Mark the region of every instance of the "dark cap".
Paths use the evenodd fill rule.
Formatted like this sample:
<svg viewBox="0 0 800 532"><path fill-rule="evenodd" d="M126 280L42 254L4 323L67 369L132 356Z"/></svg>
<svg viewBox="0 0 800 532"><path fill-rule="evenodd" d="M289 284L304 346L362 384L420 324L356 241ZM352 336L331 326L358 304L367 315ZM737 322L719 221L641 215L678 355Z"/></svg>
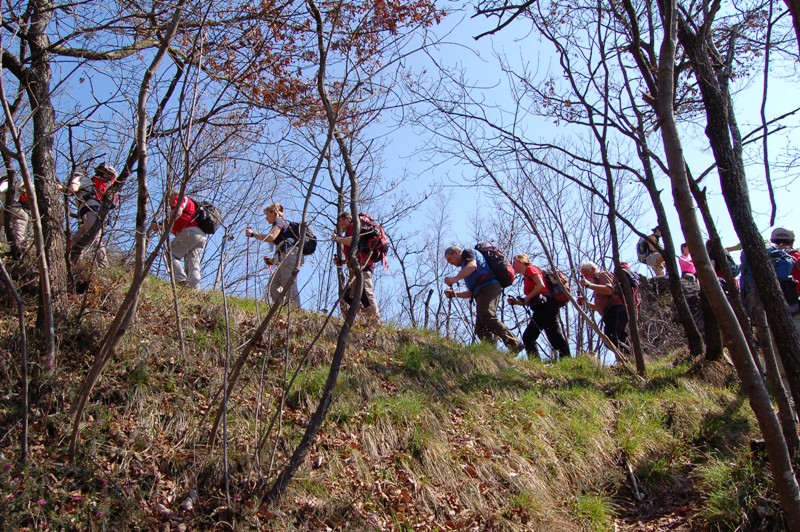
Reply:
<svg viewBox="0 0 800 532"><path fill-rule="evenodd" d="M653 234L654 233L657 231L661 231L661 229L659 225L658 225L656 226L652 229Z"/></svg>

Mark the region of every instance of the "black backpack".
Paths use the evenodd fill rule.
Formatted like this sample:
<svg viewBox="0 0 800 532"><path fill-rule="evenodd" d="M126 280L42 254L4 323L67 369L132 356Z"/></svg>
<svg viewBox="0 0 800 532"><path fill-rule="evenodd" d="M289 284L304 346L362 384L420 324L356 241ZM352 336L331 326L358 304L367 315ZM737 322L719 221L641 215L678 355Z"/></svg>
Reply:
<svg viewBox="0 0 800 532"><path fill-rule="evenodd" d="M636 247L637 258L640 263L646 263L647 258L651 252L648 241L643 237L638 240Z"/></svg>
<svg viewBox="0 0 800 532"><path fill-rule="evenodd" d="M302 250L302 255L307 256L315 252L317 245L317 238L309 222L305 222L305 226L306 228L305 239ZM295 239L297 243L300 239L301 227L299 222L288 222L288 231Z"/></svg>
<svg viewBox="0 0 800 532"><path fill-rule="evenodd" d="M214 205L206 201L196 203L196 211L195 220L201 230L208 235L213 235L222 224L222 217L220 212Z"/></svg>
<svg viewBox="0 0 800 532"><path fill-rule="evenodd" d="M515 273L511 264L502 252L494 246L488 243L480 243L475 246L475 250L481 253L492 272L498 280L502 288L506 288L512 285L515 277Z"/></svg>
<svg viewBox="0 0 800 532"><path fill-rule="evenodd" d="M541 271L546 285L553 300L559 308L565 306L569 301L570 286L567 278L561 271L548 269Z"/></svg>

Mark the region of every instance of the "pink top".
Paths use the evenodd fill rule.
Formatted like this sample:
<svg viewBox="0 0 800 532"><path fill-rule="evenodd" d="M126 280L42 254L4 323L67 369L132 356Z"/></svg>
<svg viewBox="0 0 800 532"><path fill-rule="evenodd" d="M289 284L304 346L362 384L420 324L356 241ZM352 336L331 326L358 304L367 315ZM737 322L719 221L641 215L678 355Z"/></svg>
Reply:
<svg viewBox="0 0 800 532"><path fill-rule="evenodd" d="M679 264L681 270L681 274L685 274L687 273L692 274L696 274L696 269L694 265L692 260L691 255L687 254L688 255L682 255L678 258Z"/></svg>

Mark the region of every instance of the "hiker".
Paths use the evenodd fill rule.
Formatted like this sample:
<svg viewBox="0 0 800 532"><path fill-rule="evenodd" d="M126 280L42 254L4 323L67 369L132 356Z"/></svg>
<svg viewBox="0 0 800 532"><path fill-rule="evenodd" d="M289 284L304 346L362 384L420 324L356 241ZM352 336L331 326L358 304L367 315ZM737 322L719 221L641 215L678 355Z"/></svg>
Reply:
<svg viewBox="0 0 800 532"><path fill-rule="evenodd" d="M627 349L627 332L628 314L619 285L613 273L606 270L601 270L598 265L590 261L586 261L579 266L582 277L580 281L581 286L592 290L594 294L592 303L582 296L578 298L578 303L587 306L601 315L601 320L604 325L604 333L615 346L620 349Z"/></svg>
<svg viewBox="0 0 800 532"><path fill-rule="evenodd" d="M502 292L501 285L481 254L468 249L463 250L457 246L451 246L445 250L445 259L448 263L462 269L457 275L445 277L444 282L449 288L443 294L449 299L454 297L474 299L476 304L475 336L481 340L494 343L496 335L511 352L517 354L524 349L524 345L505 325L497 316L497 308ZM452 287L462 279L465 283L467 290L456 292Z"/></svg>
<svg viewBox="0 0 800 532"><path fill-rule="evenodd" d="M287 304L300 307L300 297L296 278L288 285L296 264L299 268L303 263L301 250L297 244L298 240L289 228L289 223L284 218L284 208L280 203L274 202L264 207L264 213L268 222L271 226L270 231L264 234L255 233L249 226L245 230L245 236L255 238L263 242L273 243L276 251L273 258L265 257L264 260L268 267L278 265L272 274L268 286L268 295L272 303L277 302L279 296L284 290L288 290L285 300Z"/></svg>
<svg viewBox="0 0 800 532"><path fill-rule="evenodd" d="M725 278L722 269L722 263L726 262L733 278L734 282L738 288L738 281L736 278L740 272L740 268L735 261L727 249L728 248L723 248L723 254L722 258L718 257L711 244L711 240L710 239L706 241L706 250L713 267L716 275L721 286L727 295L729 292Z"/></svg>
<svg viewBox="0 0 800 532"><path fill-rule="evenodd" d="M375 327L381 327L380 313L374 293L373 277L374 265L371 252L363 250L362 240L370 236L364 232L366 228L362 224L359 240L356 245L358 250L356 256L362 273L363 283L361 298L361 312L365 317L367 325ZM356 288L356 276L347 260L349 253L355 226L352 221L352 213L343 211L339 216L337 222L338 234L333 234L331 240L343 246L344 258L334 257L334 263L338 266L347 265L349 270L349 278L345 288L344 300L349 305L353 305Z"/></svg>
<svg viewBox="0 0 800 532"><path fill-rule="evenodd" d="M678 259L681 272L681 278L691 282L696 282L696 267L694 266L692 258L689 252L688 244L682 242L681 247L681 254Z"/></svg>
<svg viewBox="0 0 800 532"><path fill-rule="evenodd" d="M523 277L523 289L524 295L516 298L510 296L507 301L509 305L523 305L532 309L533 314L522 336L522 340L528 357L538 357L537 340L542 331L544 331L551 346L557 353L558 358L570 358L570 348L562 333L558 318L561 305L554 300L546 283L542 270L532 264L527 254L519 254L513 257L512 265L515 272Z"/></svg>
<svg viewBox="0 0 800 532"><path fill-rule="evenodd" d="M16 259L20 259L27 248L29 237L29 224L30 220L28 198L22 186L16 187L12 174L3 179L7 181L7 190L2 193L2 222L3 231L8 238L10 249L10 256Z"/></svg>
<svg viewBox="0 0 800 532"><path fill-rule="evenodd" d="M171 243L171 267L176 283L195 289L199 289L201 280L201 259L208 236L199 226L196 218L198 206L194 200L185 195L179 205L179 190L171 190L169 206L177 212L177 216L171 230L174 237ZM151 231L158 231L158 225L152 224ZM185 270L181 263L182 259L185 263Z"/></svg>
<svg viewBox="0 0 800 532"><path fill-rule="evenodd" d="M640 262L645 264L653 270L656 276L664 276L664 259L656 247L662 235L661 228L657 225L652 230L652 234L647 237L640 238L637 244L637 255Z"/></svg>
<svg viewBox="0 0 800 532"><path fill-rule="evenodd" d="M795 278L800 276L798 269L798 260L800 253L793 249L795 237L794 232L790 227L780 226L773 230L770 237L770 244L767 248L780 288L796 326L800 331L800 303L798 299L798 286ZM742 295L746 309L751 317L763 307L755 286L755 281L743 250L740 257L741 262L742 282L741 281Z"/></svg>
<svg viewBox="0 0 800 532"><path fill-rule="evenodd" d="M59 191L66 195L75 195L78 209L79 227L72 236L72 247L70 251L70 262L74 267L87 249L94 249L93 263L102 268L109 266L107 255L103 239L103 230L98 231L92 239L83 246L77 246L83 237L92 230L99 220L98 213L104 200L108 187L115 183L118 175L115 169L106 163L102 163L95 168L93 177L78 173L74 174L66 187L58 183L56 185Z"/></svg>

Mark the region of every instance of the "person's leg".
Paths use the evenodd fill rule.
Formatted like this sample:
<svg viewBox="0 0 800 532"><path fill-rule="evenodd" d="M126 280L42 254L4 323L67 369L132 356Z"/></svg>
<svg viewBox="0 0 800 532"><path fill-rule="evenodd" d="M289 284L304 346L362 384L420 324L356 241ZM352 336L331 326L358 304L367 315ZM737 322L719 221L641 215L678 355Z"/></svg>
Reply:
<svg viewBox="0 0 800 532"><path fill-rule="evenodd" d="M647 256L646 263L654 272L656 276L664 276L663 257L659 253L655 252Z"/></svg>
<svg viewBox="0 0 800 532"><path fill-rule="evenodd" d="M627 329L628 321L628 317L627 308L623 305L617 305L617 311L618 315L617 320L617 337L619 340L621 349L628 349L628 333Z"/></svg>
<svg viewBox="0 0 800 532"><path fill-rule="evenodd" d="M541 317L538 320L545 333L552 348L558 352L560 358L567 358L571 356L568 342L567 342L562 333L558 318L560 308L552 298L547 298L547 302L542 305L541 311L536 314Z"/></svg>
<svg viewBox="0 0 800 532"><path fill-rule="evenodd" d="M529 359L539 356L538 350L536 342L541 332L541 331L534 318L531 318L522 336L522 341Z"/></svg>
<svg viewBox="0 0 800 532"><path fill-rule="evenodd" d="M290 276L296 265L298 269L302 267L304 263L302 256L302 249L296 246L295 247L288 256L289 267L290 271ZM288 299L295 307L300 308L301 304L299 289L297 281L297 276L294 277L289 286L289 292L287 295Z"/></svg>
<svg viewBox="0 0 800 532"><path fill-rule="evenodd" d="M363 271L363 277L364 283L362 297L363 311L368 320L375 325L380 325L381 321L380 312L374 295L373 270Z"/></svg>
<svg viewBox="0 0 800 532"><path fill-rule="evenodd" d="M102 227L100 229L87 247L93 255L93 260L94 264L101 268L106 268L109 264L107 256L105 244L103 239L104 235L104 231ZM94 220L92 224L100 223L99 217L94 213L92 213Z"/></svg>
<svg viewBox="0 0 800 532"><path fill-rule="evenodd" d="M349 277L345 285L343 296L343 301L349 306L353 305L355 294L356 288L355 281L355 277L352 271L349 272Z"/></svg>
<svg viewBox="0 0 800 532"><path fill-rule="evenodd" d="M186 272L186 276L187 284L190 288L199 289L201 281L201 269L202 271L201 261L203 250L207 240L207 235L198 228L190 228L191 234L190 240L193 246L187 252L185 256Z"/></svg>
<svg viewBox="0 0 800 532"><path fill-rule="evenodd" d="M92 261L100 267L106 267L108 263L104 247L102 243L101 235L102 231L98 231L96 235L89 241L82 245L80 244L87 234L94 230L94 225L100 222L96 212L87 209L81 215L81 220L77 230L72 236L72 248L70 251L70 260L73 265L77 265L78 261L86 254L86 250L90 250Z"/></svg>
<svg viewBox="0 0 800 532"><path fill-rule="evenodd" d="M624 329L627 325L627 313L624 305L613 305L607 309L603 317L604 329L604 333L618 349L622 349L626 347L623 343L627 341L627 334Z"/></svg>
<svg viewBox="0 0 800 532"><path fill-rule="evenodd" d="M504 324L497 315L497 308L502 292L502 287L497 283L491 283L481 289L476 300L476 304L480 298L483 304L477 306L477 310L478 316L484 327L488 332L498 337L510 351L517 353L524 348L523 344Z"/></svg>
<svg viewBox="0 0 800 532"><path fill-rule="evenodd" d="M476 307L476 312L474 334L477 339L491 343L495 343L496 340L486 326L485 319L487 312L485 308L488 304L488 301L476 295L474 299Z"/></svg>
<svg viewBox="0 0 800 532"><path fill-rule="evenodd" d="M284 255L279 255L279 263L272 275L269 284L269 293L271 302L276 302L280 294L285 290L286 294L285 303L300 307L300 301L296 278L289 283L292 274L296 265L299 250L296 247ZM303 265L301 260L300 266Z"/></svg>
<svg viewBox="0 0 800 532"><path fill-rule="evenodd" d="M25 210L19 207L12 207L5 209L5 221L11 234L12 239L9 243L12 251L12 256L19 258L25 250L28 237L29 215Z"/></svg>
<svg viewBox="0 0 800 532"><path fill-rule="evenodd" d="M188 228L179 232L172 240L170 244L171 264L172 271L174 278L177 283L187 283L187 276L181 261L182 261L189 251L191 247L192 238Z"/></svg>

